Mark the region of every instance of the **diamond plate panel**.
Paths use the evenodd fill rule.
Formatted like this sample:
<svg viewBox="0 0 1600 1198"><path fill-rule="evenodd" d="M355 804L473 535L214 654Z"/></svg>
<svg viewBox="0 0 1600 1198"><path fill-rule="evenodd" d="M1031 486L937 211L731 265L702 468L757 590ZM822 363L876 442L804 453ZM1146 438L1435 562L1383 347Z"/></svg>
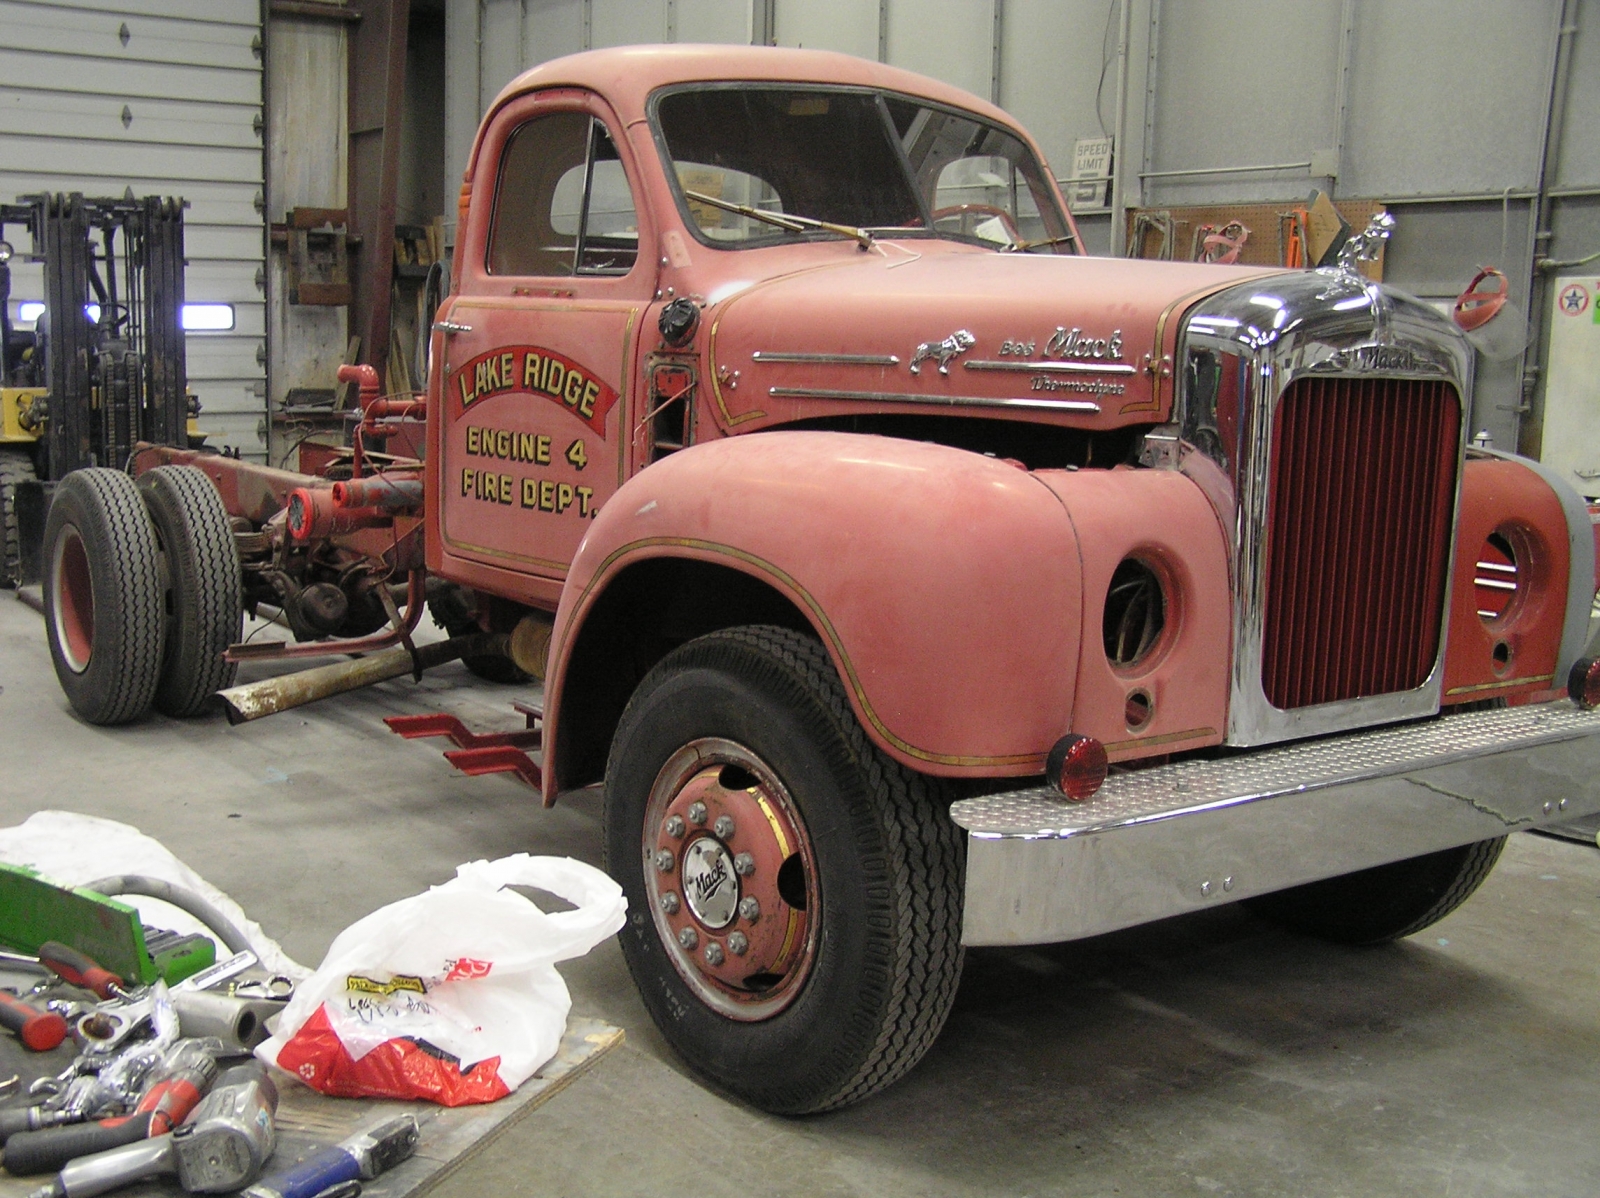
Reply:
<svg viewBox="0 0 1600 1198"><path fill-rule="evenodd" d="M1496 753L1600 734L1600 711L1581 711L1564 699L1549 704L1449 715L1423 722L1381 728L1210 759L1193 758L1156 767L1113 774L1093 800L1080 804L1069 803L1047 786L963 800L951 806L951 819L976 837L1069 838L1273 796L1391 775Z"/></svg>

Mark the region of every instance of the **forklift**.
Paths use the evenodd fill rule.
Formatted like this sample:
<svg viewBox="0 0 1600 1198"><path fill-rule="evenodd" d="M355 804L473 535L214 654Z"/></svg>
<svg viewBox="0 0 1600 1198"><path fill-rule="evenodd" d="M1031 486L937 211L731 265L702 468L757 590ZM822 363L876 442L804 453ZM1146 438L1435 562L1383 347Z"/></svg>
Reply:
<svg viewBox="0 0 1600 1198"><path fill-rule="evenodd" d="M137 441L189 447L199 406L188 392L182 312L184 300L183 200L156 196L135 198L130 190L123 198L87 198L79 193L30 195L0 206L0 512L3 516L0 586L15 587L38 581L44 524L51 487L71 471L92 465L123 469ZM43 264L44 310L33 331L16 330L11 317L11 262L17 253L6 236L12 227L24 230L31 240L30 260Z"/></svg>

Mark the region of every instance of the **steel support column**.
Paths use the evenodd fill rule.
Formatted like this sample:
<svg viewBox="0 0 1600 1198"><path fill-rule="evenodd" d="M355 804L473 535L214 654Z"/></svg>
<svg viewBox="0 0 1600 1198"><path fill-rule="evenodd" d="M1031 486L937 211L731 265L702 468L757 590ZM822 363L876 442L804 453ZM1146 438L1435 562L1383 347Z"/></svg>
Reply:
<svg viewBox="0 0 1600 1198"><path fill-rule="evenodd" d="M388 362L394 229L400 153L401 107L406 63L409 0L350 0L349 7L362 15L349 32L349 116L348 187L350 231L360 237L350 313L350 330L361 338L359 361L372 365L384 379Z"/></svg>

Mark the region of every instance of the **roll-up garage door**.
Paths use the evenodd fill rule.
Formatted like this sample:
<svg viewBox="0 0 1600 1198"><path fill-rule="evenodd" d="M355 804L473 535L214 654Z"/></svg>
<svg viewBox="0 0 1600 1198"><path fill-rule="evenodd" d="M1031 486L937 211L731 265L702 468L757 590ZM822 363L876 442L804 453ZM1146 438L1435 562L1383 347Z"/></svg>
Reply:
<svg viewBox="0 0 1600 1198"><path fill-rule="evenodd" d="M187 302L191 305L219 305L191 313L232 327L187 333L188 379L202 406L200 426L212 434L210 444L234 447L247 458L265 458L264 279L261 15L260 0L125 0L115 5L59 0L0 0L0 200L42 191L81 192L87 195L171 195L186 198ZM39 267L21 262L13 262L13 318L27 314L22 305L44 298Z"/></svg>

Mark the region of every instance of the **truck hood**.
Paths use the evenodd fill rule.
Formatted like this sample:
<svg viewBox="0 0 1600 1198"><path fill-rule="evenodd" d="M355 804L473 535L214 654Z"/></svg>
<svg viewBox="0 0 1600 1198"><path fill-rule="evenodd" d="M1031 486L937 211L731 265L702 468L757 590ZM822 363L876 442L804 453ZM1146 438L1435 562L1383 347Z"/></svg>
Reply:
<svg viewBox="0 0 1600 1198"><path fill-rule="evenodd" d="M717 418L727 428L747 429L828 415L883 411L960 410L967 415L1058 420L1089 429L1165 421L1172 402L1171 356L1183 310L1214 292L1279 270L1033 254L1003 254L939 242L905 240L752 284L723 299L714 293L706 321L709 373Z"/></svg>

